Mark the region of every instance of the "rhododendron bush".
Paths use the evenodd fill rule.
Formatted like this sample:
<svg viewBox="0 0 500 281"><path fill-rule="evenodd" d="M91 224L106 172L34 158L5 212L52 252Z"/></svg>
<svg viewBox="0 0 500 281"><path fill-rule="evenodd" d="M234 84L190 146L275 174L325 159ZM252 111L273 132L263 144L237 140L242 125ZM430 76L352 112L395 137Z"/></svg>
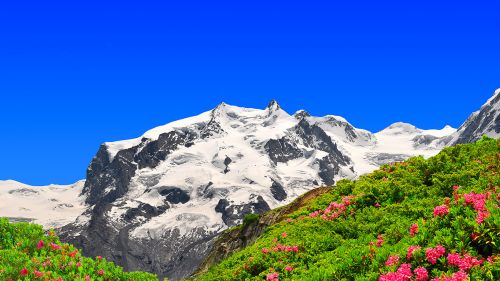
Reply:
<svg viewBox="0 0 500 281"><path fill-rule="evenodd" d="M0 217L0 280L52 280L56 281L91 280L158 280L156 276L148 273L126 273L120 268L100 257L93 259L87 257L83 257L79 250L68 244L62 244L52 230L46 235L41 227L35 224L23 223L9 223L7 219Z"/></svg>
<svg viewBox="0 0 500 281"><path fill-rule="evenodd" d="M252 244L211 268L196 279L203 280L415 280L421 281L440 280L500 280L500 166L500 140L484 138L476 143L446 148L436 156L426 160L421 157L412 158L404 162L385 165L378 170L353 181L343 180L337 183L330 192L312 199L302 208L290 214L280 222L271 226Z"/></svg>

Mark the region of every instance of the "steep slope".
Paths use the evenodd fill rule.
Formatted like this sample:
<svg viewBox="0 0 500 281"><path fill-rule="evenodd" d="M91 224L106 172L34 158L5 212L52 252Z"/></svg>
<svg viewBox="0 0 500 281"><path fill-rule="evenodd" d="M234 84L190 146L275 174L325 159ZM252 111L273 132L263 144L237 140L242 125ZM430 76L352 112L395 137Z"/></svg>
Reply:
<svg viewBox="0 0 500 281"><path fill-rule="evenodd" d="M492 97L477 111L471 114L468 118L457 131L449 137L444 139L444 142L448 145L452 145L462 143L469 143L478 140L484 135L486 135L495 138L500 137L500 89L497 89Z"/></svg>
<svg viewBox="0 0 500 281"><path fill-rule="evenodd" d="M259 218L224 232L193 279L201 280L408 280L412 277L421 280L469 280L499 280L500 276L500 178L497 174L500 170L500 140L485 138L476 143L446 148L436 156L426 160L421 157L412 158L404 162L382 166L379 170L361 177L355 181L343 180L328 191L323 188L312 191L288 205L264 214Z"/></svg>

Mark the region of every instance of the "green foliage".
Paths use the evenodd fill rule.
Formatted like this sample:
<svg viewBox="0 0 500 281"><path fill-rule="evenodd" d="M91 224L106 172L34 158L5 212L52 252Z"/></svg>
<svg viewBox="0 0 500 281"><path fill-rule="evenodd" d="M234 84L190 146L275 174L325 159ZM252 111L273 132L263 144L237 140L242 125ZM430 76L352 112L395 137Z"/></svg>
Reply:
<svg viewBox="0 0 500 281"><path fill-rule="evenodd" d="M288 215L287 219L269 227L255 243L232 255L196 279L202 280L275 280L271 273L276 273L280 280L377 280L383 275L397 270L402 263L410 264L412 270L422 266L429 272L429 280L435 277L450 276L460 270L448 262L446 255L456 253L461 255L468 254L484 262L464 271L471 280L500 280L500 209L499 205L500 167L500 140L484 138L476 143L446 148L436 156L426 160L422 157L414 157L404 162L385 165L379 169L354 181L342 180L329 193L318 196L304 207ZM465 194L481 194L485 199L484 210L485 220L478 223L479 207L465 200ZM445 253L438 258L435 264L430 262L425 250L441 245L445 248ZM332 210L339 213L333 220L327 210L333 201L339 206L346 196L353 196L350 203ZM385 266L388 256L399 255L399 261L396 265ZM443 204L448 213L434 216L434 208ZM408 250L411 245L420 247L407 259ZM418 232L410 236L410 226L418 224ZM294 245L299 251L286 251Z"/></svg>
<svg viewBox="0 0 500 281"><path fill-rule="evenodd" d="M250 213L246 215L245 214L243 221L243 226L245 227L254 222L258 221L259 217L259 215L254 213Z"/></svg>
<svg viewBox="0 0 500 281"><path fill-rule="evenodd" d="M62 243L52 230L46 236L41 226L24 222L18 223L10 223L6 218L0 218L0 280L97 280L101 281L108 280L158 280L156 276L148 273L132 272L123 272L122 268L115 265L100 257L94 259L83 257L79 251L72 245Z"/></svg>

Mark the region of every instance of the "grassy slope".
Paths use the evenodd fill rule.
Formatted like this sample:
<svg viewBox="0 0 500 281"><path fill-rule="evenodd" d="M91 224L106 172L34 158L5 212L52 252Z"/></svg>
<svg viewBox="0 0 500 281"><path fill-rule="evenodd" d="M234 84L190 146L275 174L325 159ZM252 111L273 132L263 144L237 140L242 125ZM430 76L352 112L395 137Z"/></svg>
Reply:
<svg viewBox="0 0 500 281"><path fill-rule="evenodd" d="M158 280L156 276L148 273L133 272L129 273L123 272L122 268L115 265L99 257L94 259L83 257L79 251L71 245L60 243L58 238L52 231L46 236L41 226L27 223L9 223L7 219L0 217L0 280L121 280ZM23 268L26 274L23 277Z"/></svg>
<svg viewBox="0 0 500 281"><path fill-rule="evenodd" d="M481 265L462 270L472 280L500 280L500 244L499 177L500 141L486 138L476 143L447 148L436 156L427 160L417 157L404 162L386 166L355 181L342 180L328 193L321 195L280 222L271 226L251 245L236 253L196 278L200 280L261 280L278 276L279 280L378 280L381 275L397 271L402 263L410 264L412 279L416 277L414 268L424 267L430 278L455 275L457 281L459 268L446 258L450 254L459 253L462 259L466 253L476 258L485 260ZM336 220L330 217L331 213L324 219L320 215L313 217L309 216L316 211L324 210L333 202L341 203L345 196L355 196ZM465 204L464 195L472 192L485 195L486 219L480 223L476 222L479 213L472 204ZM434 248L441 244L446 250L433 265L426 256L427 248ZM443 204L449 213L434 217L433 209ZM388 256L399 256L399 261L391 266L385 265ZM408 249L411 245L422 247L407 260ZM409 230L412 224L418 224L418 233L411 237ZM283 246L298 246L298 252L294 252L292 248ZM399 278L386 280L405 280L400 274ZM333 208L337 213L343 207ZM376 241L383 242L379 248ZM460 186L455 192L453 186Z"/></svg>

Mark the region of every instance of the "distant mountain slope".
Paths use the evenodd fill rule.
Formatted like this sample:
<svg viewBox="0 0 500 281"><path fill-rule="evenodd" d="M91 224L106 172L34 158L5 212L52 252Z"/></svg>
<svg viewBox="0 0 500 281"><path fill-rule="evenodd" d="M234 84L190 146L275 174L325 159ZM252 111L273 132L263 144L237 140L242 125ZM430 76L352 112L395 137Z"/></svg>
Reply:
<svg viewBox="0 0 500 281"><path fill-rule="evenodd" d="M311 191L290 204L264 214L222 234L215 243L207 258L193 279L202 281L225 280L432 280L500 280L500 183L499 170L500 140L486 138L475 143L446 148L436 156L427 160L417 157L400 163L385 165L379 169L354 181L341 181L331 189L320 188Z"/></svg>
<svg viewBox="0 0 500 281"><path fill-rule="evenodd" d="M70 185L29 186L12 180L0 181L0 216L7 217L12 221L24 221L35 222L49 228L57 228L75 222L76 218L84 212L89 207L84 205L85 197L80 195L84 185L84 181L80 181L74 184Z"/></svg>

